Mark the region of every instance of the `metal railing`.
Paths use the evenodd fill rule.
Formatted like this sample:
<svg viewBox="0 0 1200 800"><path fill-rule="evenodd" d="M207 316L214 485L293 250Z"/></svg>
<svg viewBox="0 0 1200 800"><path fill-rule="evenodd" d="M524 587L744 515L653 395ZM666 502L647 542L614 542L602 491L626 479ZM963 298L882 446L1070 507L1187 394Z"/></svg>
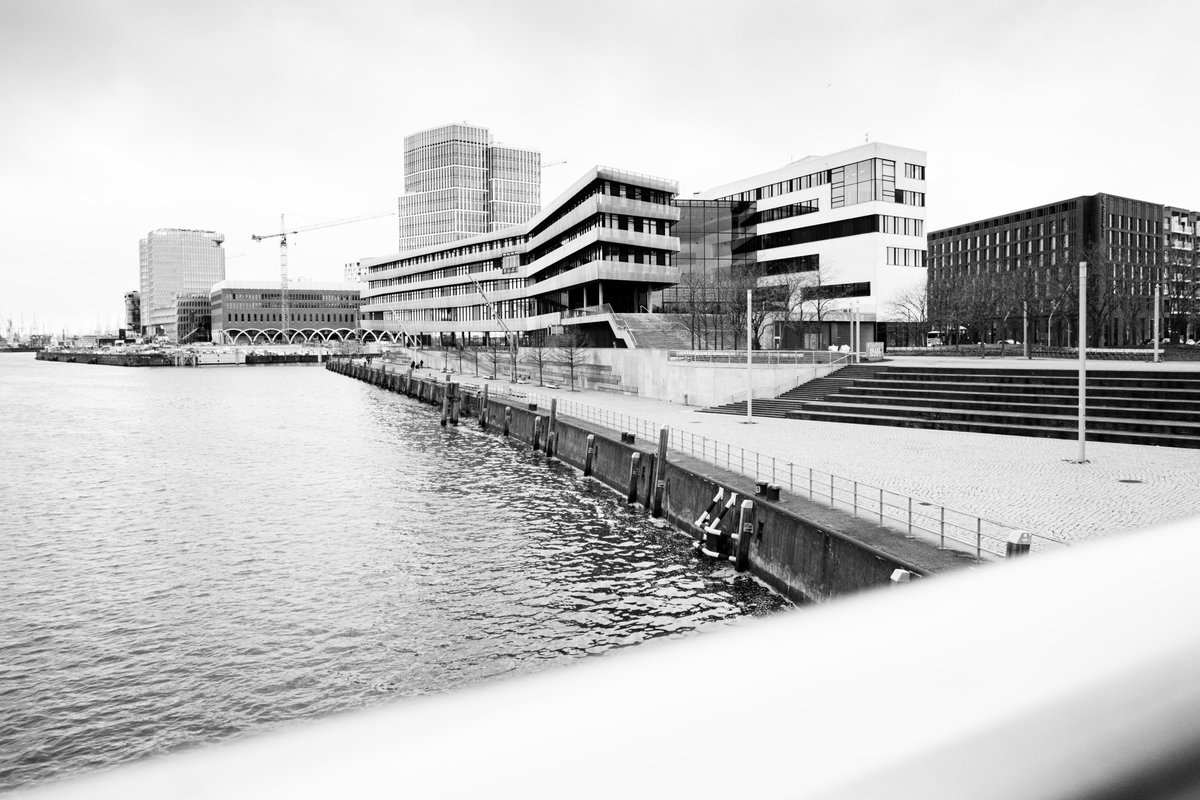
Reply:
<svg viewBox="0 0 1200 800"><path fill-rule="evenodd" d="M776 485L792 494L915 537L969 553L979 560L1005 556L1009 536L1022 529L924 500L920 498L684 431L669 429L669 447L673 450L754 480ZM629 432L655 442L664 426L649 420L558 398L556 409L560 415L573 417L621 432ZM507 386L499 390L493 385L491 391L548 407L552 397ZM1034 551L1068 546L1066 542L1045 535L1029 532Z"/></svg>
<svg viewBox="0 0 1200 800"><path fill-rule="evenodd" d="M751 353L752 364L769 365L835 365L851 363L852 353L837 351L806 351L756 350ZM667 353L668 361L702 363L723 363L739 365L746 365L746 350L672 350Z"/></svg>

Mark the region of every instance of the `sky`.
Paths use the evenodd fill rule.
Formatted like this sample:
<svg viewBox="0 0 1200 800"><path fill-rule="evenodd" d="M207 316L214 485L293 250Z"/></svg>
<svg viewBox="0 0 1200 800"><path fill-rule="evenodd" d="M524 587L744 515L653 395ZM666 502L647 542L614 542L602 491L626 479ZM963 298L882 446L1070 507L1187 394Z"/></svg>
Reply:
<svg viewBox="0 0 1200 800"><path fill-rule="evenodd" d="M228 279L278 279L278 240L252 241L251 234L278 232L282 213L291 227L395 210L403 185L402 139L408 133L458 120L485 125L497 142L541 150L544 168L542 202L550 202L595 163L675 179L683 196L799 160L875 141L926 150L929 230L1084 194L1103 192L1200 209L1200 119L1195 51L1200 5L1193 0L1024 1L607 0L589 3L560 0L320 0L207 0L203 3L126 0L0 0L0 324L85 334L124 325L123 293L138 288L138 240L166 226L223 232ZM300 233L289 240L290 277L342 281L345 262L396 252L397 220L386 217Z"/></svg>

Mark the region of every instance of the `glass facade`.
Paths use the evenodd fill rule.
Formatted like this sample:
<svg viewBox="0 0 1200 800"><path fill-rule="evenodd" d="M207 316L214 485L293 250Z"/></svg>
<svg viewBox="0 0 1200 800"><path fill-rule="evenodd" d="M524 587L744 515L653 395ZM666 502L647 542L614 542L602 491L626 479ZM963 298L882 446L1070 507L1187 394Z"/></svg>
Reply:
<svg viewBox="0 0 1200 800"><path fill-rule="evenodd" d="M680 248L675 261L680 270L680 283L657 294L655 298L656 309L669 313L690 313L698 306L711 307L716 314L722 292L721 287L728 284L735 269L748 267L756 262L754 235L757 217L755 202L740 200L690 200L676 199L673 203L680 211L680 218L674 229Z"/></svg>
<svg viewBox="0 0 1200 800"><path fill-rule="evenodd" d="M541 155L536 151L493 145L487 128L462 124L451 124L412 134L404 139L405 194L398 200L400 223L399 246L402 251L450 242L528 221L540 208Z"/></svg>
<svg viewBox="0 0 1200 800"><path fill-rule="evenodd" d="M225 279L225 253L222 247L224 235L211 231L176 229L159 229L151 232L139 242L141 319L142 332L146 335L162 335L175 343L207 325L196 317L196 311L202 304L194 302L195 297L207 298L213 285Z"/></svg>

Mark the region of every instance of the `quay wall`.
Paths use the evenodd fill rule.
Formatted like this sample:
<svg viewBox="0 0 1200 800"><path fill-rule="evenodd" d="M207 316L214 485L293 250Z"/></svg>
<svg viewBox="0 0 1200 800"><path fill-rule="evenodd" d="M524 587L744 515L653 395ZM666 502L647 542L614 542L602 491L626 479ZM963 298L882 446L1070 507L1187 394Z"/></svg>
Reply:
<svg viewBox="0 0 1200 800"><path fill-rule="evenodd" d="M557 418L554 423L555 449L551 456L585 472L650 512L654 509L657 484L662 483L661 516L698 543L704 534L696 522L722 488L726 499L735 492L738 499L718 525L724 533L737 531L739 506L746 498L753 502L753 529L749 536L747 570L795 603L821 601L873 587L891 585L894 570L906 570L913 579L974 563L958 553L943 550L798 497L769 501L755 495L756 486L749 478L670 451L660 477L657 473L657 442L623 441L622 433L578 420ZM451 406L457 390L460 424L483 425L490 432L507 437L545 452L551 431L550 409L517 402L511 397L491 398L484 405L482 393L469 393L454 384L385 371L362 360L331 359L326 368L441 408L444 394L451 391ZM540 418L540 435L536 444L533 437ZM588 436L595 446L589 461Z"/></svg>
<svg viewBox="0 0 1200 800"><path fill-rule="evenodd" d="M124 354L81 351L49 351L43 350L38 352L35 358L38 360L77 363L97 364L115 366L174 366L175 362L171 356L159 354L128 353Z"/></svg>

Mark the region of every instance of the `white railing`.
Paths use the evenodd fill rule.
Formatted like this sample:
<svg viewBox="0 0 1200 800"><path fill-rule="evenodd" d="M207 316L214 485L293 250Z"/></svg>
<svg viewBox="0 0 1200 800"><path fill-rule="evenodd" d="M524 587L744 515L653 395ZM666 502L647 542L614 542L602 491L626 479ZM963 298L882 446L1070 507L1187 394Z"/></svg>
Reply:
<svg viewBox="0 0 1200 800"><path fill-rule="evenodd" d="M563 668L338 714L214 746L192 748L34 788L26 796L46 800L154 800L185 795L194 800L261 798L507 797L540 798L684 797L696 800L815 798L838 800L885 797L955 800L962 798L1195 797L1200 786L1195 754L1200 751L1200 627L1185 623L1200 614L1200 584L1193 573L1200 551L1193 520L1005 564L918 581L733 626L708 625L698 635L625 648ZM718 725L696 726L696 698L708 692L751 738L742 742ZM705 769L697 758L707 732L723 748L723 769Z"/></svg>
<svg viewBox="0 0 1200 800"><path fill-rule="evenodd" d="M1022 529L924 500L920 498L684 431L669 429L669 447L673 450L754 480L776 485L786 492L918 538L970 553L978 560L1005 556L1008 537ZM663 425L641 418L558 398L556 412L618 431L631 433L657 443ZM505 386L501 391L493 385L494 396L509 396L549 409L551 396ZM1034 551L1067 546L1064 541L1029 531Z"/></svg>

